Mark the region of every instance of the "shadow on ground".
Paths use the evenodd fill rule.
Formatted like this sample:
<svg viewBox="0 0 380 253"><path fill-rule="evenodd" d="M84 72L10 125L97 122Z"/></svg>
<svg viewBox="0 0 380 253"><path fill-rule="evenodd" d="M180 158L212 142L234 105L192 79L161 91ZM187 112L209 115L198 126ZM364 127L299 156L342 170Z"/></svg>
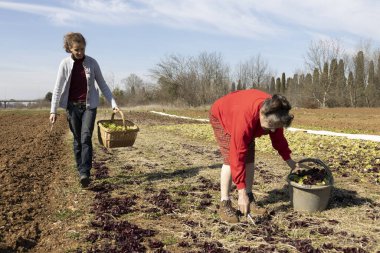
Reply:
<svg viewBox="0 0 380 253"><path fill-rule="evenodd" d="M342 208L356 206L368 205L368 204L376 206L380 206L380 204L375 202L368 198L359 196L357 191L340 188L336 188L334 187L331 194L329 204L327 208L329 209L338 208ZM265 205L272 204L280 202L290 202L289 187L286 183L281 189L274 189L268 192L268 195L259 201L258 202L259 205Z"/></svg>
<svg viewBox="0 0 380 253"><path fill-rule="evenodd" d="M168 172L158 171L153 172L149 173L143 173L139 175L118 175L117 178L120 179L124 179L128 180L132 179L136 180L153 181L167 179L184 178L188 178L193 177L198 175L200 170L207 169L218 169L222 167L222 164L219 163L207 166L201 166L189 167L179 168L173 171Z"/></svg>

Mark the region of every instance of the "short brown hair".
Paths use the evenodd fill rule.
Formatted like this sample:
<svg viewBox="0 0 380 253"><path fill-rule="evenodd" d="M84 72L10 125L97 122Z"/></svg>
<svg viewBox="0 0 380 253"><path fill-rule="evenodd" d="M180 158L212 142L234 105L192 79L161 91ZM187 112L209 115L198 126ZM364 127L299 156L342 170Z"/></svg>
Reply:
<svg viewBox="0 0 380 253"><path fill-rule="evenodd" d="M287 99L283 96L278 94L274 94L271 98L265 100L262 107L262 112L266 117L270 117L272 120L279 121L283 124L284 127L289 127L291 124L294 117L292 114L289 114L290 109L291 111L291 106Z"/></svg>
<svg viewBox="0 0 380 253"><path fill-rule="evenodd" d="M68 32L64 37L64 46L63 46L66 52L68 53L72 52L69 50L71 49L74 43L79 43L84 45L85 47L86 45L86 41L83 35L80 33Z"/></svg>

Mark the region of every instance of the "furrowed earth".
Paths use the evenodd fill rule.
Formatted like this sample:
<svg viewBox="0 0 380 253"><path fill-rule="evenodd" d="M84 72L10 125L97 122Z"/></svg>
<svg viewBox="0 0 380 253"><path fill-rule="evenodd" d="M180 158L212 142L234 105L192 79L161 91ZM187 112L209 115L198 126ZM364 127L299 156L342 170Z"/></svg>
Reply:
<svg viewBox="0 0 380 253"><path fill-rule="evenodd" d="M255 226L243 217L239 224L229 224L219 220L219 176L222 159L209 125L189 120L170 118L140 111L125 111L126 118L137 124L140 129L134 146L108 150L98 144L96 128L93 136L94 154L91 186L87 189L80 188L72 152L72 138L63 112L51 130L48 120L48 112L44 110L0 110L0 184L0 252L240 252L380 252L380 161L375 160L380 154L380 143L348 140L341 138L308 136L303 133L286 133L295 160L307 157L318 157L328 164L334 176L335 183L328 210L311 214L293 211L290 204L286 179L289 169L276 153L272 151L267 137L261 137L257 144L255 180L253 188L258 203L269 208L271 213L263 217L255 217ZM98 119L110 119L110 111L99 110ZM233 203L237 207L237 191L233 189ZM310 112L307 120L311 120Z"/></svg>

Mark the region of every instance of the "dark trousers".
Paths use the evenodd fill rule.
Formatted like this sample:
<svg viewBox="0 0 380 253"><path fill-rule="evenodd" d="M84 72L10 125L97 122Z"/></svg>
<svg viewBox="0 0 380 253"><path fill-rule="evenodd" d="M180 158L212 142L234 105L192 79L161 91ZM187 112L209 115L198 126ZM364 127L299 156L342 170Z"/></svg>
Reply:
<svg viewBox="0 0 380 253"><path fill-rule="evenodd" d="M73 141L73 146L76 163L78 171L81 175L84 174L90 176L90 172L92 165L93 150L92 141L92 136L94 128L95 121L97 109L86 109L85 104L68 102L67 111L67 118L71 132L73 133L74 140Z"/></svg>

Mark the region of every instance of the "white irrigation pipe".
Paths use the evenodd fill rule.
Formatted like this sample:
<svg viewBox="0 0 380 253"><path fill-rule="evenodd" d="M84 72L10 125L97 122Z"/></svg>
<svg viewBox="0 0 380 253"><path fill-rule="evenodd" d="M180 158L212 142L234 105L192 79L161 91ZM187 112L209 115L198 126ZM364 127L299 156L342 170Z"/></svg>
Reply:
<svg viewBox="0 0 380 253"><path fill-rule="evenodd" d="M181 116L180 116L169 114L164 113L155 111L151 111L149 112L165 116L177 118L186 119L199 121L204 122L209 122L209 120L207 119L198 119L189 117Z"/></svg>
<svg viewBox="0 0 380 253"><path fill-rule="evenodd" d="M294 131L299 131L311 134L322 135L334 136L345 137L351 139L366 140L371 141L380 142L380 137L379 135L375 135L355 134L350 134L333 132L329 131L317 130L308 130L290 127L285 130ZM207 119L198 119L189 117L181 116L174 115L155 111L151 111L149 112L165 116L179 118L193 120L204 122L209 122L209 120Z"/></svg>
<svg viewBox="0 0 380 253"><path fill-rule="evenodd" d="M380 142L380 136L378 135L373 135L357 134L353 134L339 133L330 131L318 130L307 130L295 128L287 128L287 130L292 131L302 131L310 134L325 135L332 136L336 136L345 137L351 139L366 140L371 141Z"/></svg>

